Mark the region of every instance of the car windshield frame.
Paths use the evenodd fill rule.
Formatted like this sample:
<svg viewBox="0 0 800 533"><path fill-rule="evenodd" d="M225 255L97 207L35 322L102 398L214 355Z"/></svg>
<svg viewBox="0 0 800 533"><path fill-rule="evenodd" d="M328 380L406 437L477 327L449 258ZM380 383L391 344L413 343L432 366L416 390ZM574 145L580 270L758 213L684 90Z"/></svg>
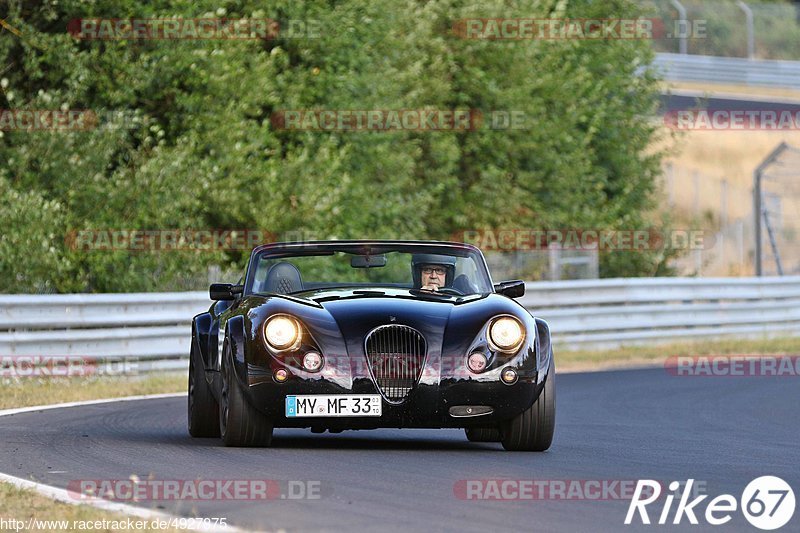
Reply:
<svg viewBox="0 0 800 533"><path fill-rule="evenodd" d="M318 241L298 243L286 242L263 245L256 248L252 251L248 264L242 296L268 294L253 291L257 268L262 258L275 259L305 256L321 256L342 253L358 255L374 255L393 252L413 254L421 253L449 255L473 259L476 269L476 275L482 277L490 291L494 293L494 285L485 259L482 253L477 247L464 243L437 241ZM362 285L360 289L371 288ZM374 288L381 287L377 283Z"/></svg>

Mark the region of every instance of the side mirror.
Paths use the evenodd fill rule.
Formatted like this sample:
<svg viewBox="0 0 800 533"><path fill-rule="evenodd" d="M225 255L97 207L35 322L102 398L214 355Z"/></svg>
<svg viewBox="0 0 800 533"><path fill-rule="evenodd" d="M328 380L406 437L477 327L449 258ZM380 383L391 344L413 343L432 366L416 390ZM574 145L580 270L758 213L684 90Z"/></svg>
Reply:
<svg viewBox="0 0 800 533"><path fill-rule="evenodd" d="M500 282L494 285L495 292L506 296L510 298L517 298L523 296L525 293L525 282L522 280L512 280Z"/></svg>
<svg viewBox="0 0 800 533"><path fill-rule="evenodd" d="M225 300L234 300L239 295L243 294L243 286L226 283L215 283L210 285L209 293L211 299L216 301Z"/></svg>

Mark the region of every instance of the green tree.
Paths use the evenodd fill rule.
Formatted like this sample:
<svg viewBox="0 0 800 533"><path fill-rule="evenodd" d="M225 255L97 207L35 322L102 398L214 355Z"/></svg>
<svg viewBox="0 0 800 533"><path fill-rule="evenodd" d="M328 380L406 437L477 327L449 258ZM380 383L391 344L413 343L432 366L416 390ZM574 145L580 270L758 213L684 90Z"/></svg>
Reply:
<svg viewBox="0 0 800 533"><path fill-rule="evenodd" d="M274 232L305 231L322 238L446 238L459 230L492 227L628 229L646 224L661 156L648 151L656 131L651 121L657 100L656 81L648 69L652 56L650 44L642 41L499 41L462 39L451 30L458 20L469 17L586 18L635 17L638 8L631 1L521 2L511 9L503 1L409 0L277 1L266 8L256 1L112 1L43 3L9 0L6 19L22 36L4 30L0 39L0 109L89 109L101 117L99 127L86 131L5 131L0 139L0 220L3 224L0 291L126 291L200 288L210 264L239 271L247 252L199 251L142 252L73 250L69 245L70 232L88 229L260 229ZM270 123L273 113L294 109L419 109L424 108L522 112L530 127L452 132L333 132L280 130ZM282 34L271 40L92 41L75 39L66 32L70 20L81 18L146 18L175 16L319 21L319 36L306 38ZM604 258L603 274L652 274L661 258L641 256L635 264Z"/></svg>

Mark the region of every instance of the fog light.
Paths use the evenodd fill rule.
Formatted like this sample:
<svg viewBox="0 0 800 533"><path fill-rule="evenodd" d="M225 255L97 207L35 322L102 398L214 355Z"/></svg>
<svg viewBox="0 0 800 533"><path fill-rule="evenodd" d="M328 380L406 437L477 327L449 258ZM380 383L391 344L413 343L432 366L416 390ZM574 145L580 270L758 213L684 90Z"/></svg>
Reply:
<svg viewBox="0 0 800 533"><path fill-rule="evenodd" d="M279 369L274 372L274 379L276 382L281 383L285 382L288 378L288 372L284 369Z"/></svg>
<svg viewBox="0 0 800 533"><path fill-rule="evenodd" d="M483 371L486 367L488 363L487 359L485 355L479 352L476 352L471 354L468 358L468 366L470 370L474 373L479 373Z"/></svg>
<svg viewBox="0 0 800 533"><path fill-rule="evenodd" d="M323 359L320 353L314 352L307 352L303 358L303 365L304 369L310 372L315 372L319 370L322 366Z"/></svg>
<svg viewBox="0 0 800 533"><path fill-rule="evenodd" d="M512 384L516 382L518 378L517 372L512 368L508 367L503 370L501 374L501 378L504 383L508 384Z"/></svg>

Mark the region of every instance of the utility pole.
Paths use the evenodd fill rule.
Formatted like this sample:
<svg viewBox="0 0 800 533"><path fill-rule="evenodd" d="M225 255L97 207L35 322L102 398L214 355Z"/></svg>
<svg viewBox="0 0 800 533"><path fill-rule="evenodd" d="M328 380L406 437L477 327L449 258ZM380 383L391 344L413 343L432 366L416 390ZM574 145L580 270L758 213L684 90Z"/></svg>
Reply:
<svg viewBox="0 0 800 533"><path fill-rule="evenodd" d="M764 172L789 146L784 142L780 142L782 143L770 153L754 171L754 187L753 191L754 201L754 218L755 240L755 264L756 276L763 276L762 261L762 226L761 221L764 214L763 202L761 186Z"/></svg>

